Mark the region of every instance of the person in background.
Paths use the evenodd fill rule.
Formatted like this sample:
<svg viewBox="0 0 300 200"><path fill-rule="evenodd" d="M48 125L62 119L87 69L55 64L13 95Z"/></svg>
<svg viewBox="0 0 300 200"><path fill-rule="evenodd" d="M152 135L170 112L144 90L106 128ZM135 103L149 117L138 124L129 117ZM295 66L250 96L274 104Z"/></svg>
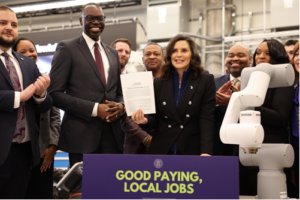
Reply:
<svg viewBox="0 0 300 200"><path fill-rule="evenodd" d="M255 111L260 111L261 115L261 123L264 129L264 138L263 143L289 143L289 139L288 126L289 118L293 103L294 93L293 87L284 87L280 88L268 88L263 105L259 107L255 107ZM274 39L264 39L255 51L253 58L253 67L259 64L264 63L268 63L273 65L280 64L285 64L289 63L289 58L287 54L283 45L278 41ZM240 168L240 194L245 195L257 195L257 179L258 167L249 168L242 166ZM285 170L287 177L287 183L288 191L290 186L289 175L289 170ZM288 193L289 196L289 190Z"/></svg>
<svg viewBox="0 0 300 200"><path fill-rule="evenodd" d="M299 43L298 41L295 45L293 55L291 62L294 68L295 72L294 97L292 110L290 118L291 124L291 133L292 145L294 149L295 155L295 160L294 162L292 174L293 174L292 179L297 189L294 198L298 198L299 200Z"/></svg>
<svg viewBox="0 0 300 200"><path fill-rule="evenodd" d="M289 57L290 61L291 61L292 58L294 53L293 50L294 52L294 48L295 44L299 41L297 40L289 40L285 42L284 46L287 53Z"/></svg>
<svg viewBox="0 0 300 200"><path fill-rule="evenodd" d="M30 178L31 167L37 166L40 161L40 157L36 116L39 113L47 112L52 107L52 100L49 94L47 94L47 89L50 84L50 79L48 75L41 76L35 62L30 58L16 52L11 48L18 38L18 21L16 15L12 9L6 6L0 6L0 98L0 131L1 129L0 139L0 199L24 199L26 193Z"/></svg>
<svg viewBox="0 0 300 200"><path fill-rule="evenodd" d="M60 112L58 108L52 107L48 112L37 115L37 124L39 124L39 139L40 155L41 159L40 164L32 168L27 192L25 198L32 199L49 199L53 198L53 175L54 155L56 154L59 136L60 124ZM25 38L19 38L12 48L15 51L26 56L32 58L36 63L38 59L36 49L34 43L30 40Z"/></svg>
<svg viewBox="0 0 300 200"><path fill-rule="evenodd" d="M128 39L122 38L118 38L120 39L116 39L110 46L117 50L120 62L121 68L121 74L126 74L128 73L125 67L128 62L130 58L131 48L131 43Z"/></svg>
<svg viewBox="0 0 300 200"><path fill-rule="evenodd" d="M154 42L150 42L152 43L148 43L143 50L143 55L142 59L147 71L152 71L153 78L158 77L161 73L162 66L164 62L163 61L163 51L162 47L158 44Z"/></svg>
<svg viewBox="0 0 300 200"><path fill-rule="evenodd" d="M234 88L233 92L234 91L239 91L239 87L241 79L241 74L242 70L246 67L250 67L252 63L252 57L249 50L245 45L237 44L231 47L225 60L225 64L228 68L229 72L229 75L224 75L215 79L216 89L216 97L215 120L214 143L214 155L233 155L234 152L237 145L223 144L220 139L219 133L226 111L232 92L229 88ZM227 92L230 91L230 93Z"/></svg>
<svg viewBox="0 0 300 200"><path fill-rule="evenodd" d="M194 41L188 36L180 34L171 39L166 49L165 63L162 68L162 74L154 79L154 86L156 109L156 114L149 115L148 119L145 117L142 110L138 110L133 114L132 119L138 124L143 124L148 127L155 129L147 154L168 154L197 155L208 156L213 153L214 110L215 108L215 85L213 75L205 73L201 65L201 60Z"/></svg>
<svg viewBox="0 0 300 200"><path fill-rule="evenodd" d="M125 133L124 154L145 154L150 144L152 139L152 135L154 131L153 129L146 129L141 127L132 120L131 117L122 117L122 128ZM143 51L144 55L142 59L145 66L147 70L152 72L153 78L160 75L161 71L161 67L163 63L163 52L161 46L158 44L154 42L147 44Z"/></svg>

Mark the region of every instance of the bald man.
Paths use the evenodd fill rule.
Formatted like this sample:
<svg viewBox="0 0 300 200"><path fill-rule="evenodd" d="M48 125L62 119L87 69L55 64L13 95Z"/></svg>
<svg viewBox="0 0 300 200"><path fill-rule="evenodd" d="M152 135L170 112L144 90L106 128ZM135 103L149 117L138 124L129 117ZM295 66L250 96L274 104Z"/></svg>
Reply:
<svg viewBox="0 0 300 200"><path fill-rule="evenodd" d="M234 152L235 145L226 145L222 143L220 139L219 132L231 95L231 93L226 92L230 89L231 85L234 91L239 90L239 86L241 79L241 72L245 67L249 67L252 62L252 57L248 48L244 45L236 44L229 49L228 55L225 60L226 65L230 74L219 77L215 79L216 89L216 102L215 115L214 148L214 155L233 155L233 150Z"/></svg>

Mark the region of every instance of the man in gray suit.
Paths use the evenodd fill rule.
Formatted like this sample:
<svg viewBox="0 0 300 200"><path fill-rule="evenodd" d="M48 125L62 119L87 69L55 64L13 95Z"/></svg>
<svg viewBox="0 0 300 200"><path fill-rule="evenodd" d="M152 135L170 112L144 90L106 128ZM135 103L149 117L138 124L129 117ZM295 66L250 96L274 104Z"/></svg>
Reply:
<svg viewBox="0 0 300 200"><path fill-rule="evenodd" d="M79 19L83 29L82 35L77 38L63 41L58 44L52 63L52 68L49 76L53 78L49 88L49 92L52 98L55 106L65 111L64 117L62 123L58 149L69 152L70 164L72 165L83 160L83 154L98 153L122 153L123 149L124 135L121 131L119 118L125 111L120 81L120 64L117 51L101 41L100 35L105 26L105 17L101 7L93 3L84 6L83 10Z"/></svg>

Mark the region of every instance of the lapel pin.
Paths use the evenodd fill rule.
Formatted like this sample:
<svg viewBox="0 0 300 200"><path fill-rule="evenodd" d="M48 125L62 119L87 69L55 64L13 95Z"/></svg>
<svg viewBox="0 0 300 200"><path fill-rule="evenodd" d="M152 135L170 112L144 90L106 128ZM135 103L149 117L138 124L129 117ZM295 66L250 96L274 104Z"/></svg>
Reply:
<svg viewBox="0 0 300 200"><path fill-rule="evenodd" d="M19 59L24 60L22 57Z"/></svg>
<svg viewBox="0 0 300 200"><path fill-rule="evenodd" d="M109 48L107 51L110 52Z"/></svg>
<svg viewBox="0 0 300 200"><path fill-rule="evenodd" d="M190 86L191 89L193 89L193 86Z"/></svg>

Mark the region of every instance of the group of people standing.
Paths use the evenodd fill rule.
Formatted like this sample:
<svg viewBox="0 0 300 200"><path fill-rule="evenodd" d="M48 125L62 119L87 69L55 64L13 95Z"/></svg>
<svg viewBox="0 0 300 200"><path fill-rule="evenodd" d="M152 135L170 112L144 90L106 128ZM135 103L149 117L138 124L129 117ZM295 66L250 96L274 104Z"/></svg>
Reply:
<svg viewBox="0 0 300 200"><path fill-rule="evenodd" d="M220 141L219 131L232 93L240 90L241 74L243 68L257 65L261 63L280 64L291 62L283 44L274 39L265 40L259 45L252 58L248 47L238 44L231 47L225 61L229 74L216 78L203 69L195 41L185 35L178 35L171 39L164 55L162 47L155 43L149 43L143 50L142 59L147 71L153 72L156 114L144 115L142 109L137 110L131 117L127 117L121 88L120 75L128 73L125 68L130 57L131 42L124 38L117 39L110 46L102 42L100 36L105 27L105 16L98 4L90 3L84 6L79 21L84 32L77 38L61 41L58 45L52 61L50 76L40 74L36 68L37 54L33 41L23 38L18 39L17 19L15 14L8 6L0 6L0 77L0 117L2 121L0 125L0 198L52 198L53 160L57 149L68 152L71 166L83 160L83 154L146 154L195 155L207 156L216 155L237 155L238 149L235 145L225 145ZM299 42L294 47L291 63L295 70L295 87L268 89L263 105L254 109L261 112L261 120L265 133L264 143L292 143L296 153L299 157ZM295 163L294 178L289 174L291 180L299 187L299 159ZM62 122L60 122L59 108L65 111ZM241 193L252 196L252 192L243 191L241 186Z"/></svg>

